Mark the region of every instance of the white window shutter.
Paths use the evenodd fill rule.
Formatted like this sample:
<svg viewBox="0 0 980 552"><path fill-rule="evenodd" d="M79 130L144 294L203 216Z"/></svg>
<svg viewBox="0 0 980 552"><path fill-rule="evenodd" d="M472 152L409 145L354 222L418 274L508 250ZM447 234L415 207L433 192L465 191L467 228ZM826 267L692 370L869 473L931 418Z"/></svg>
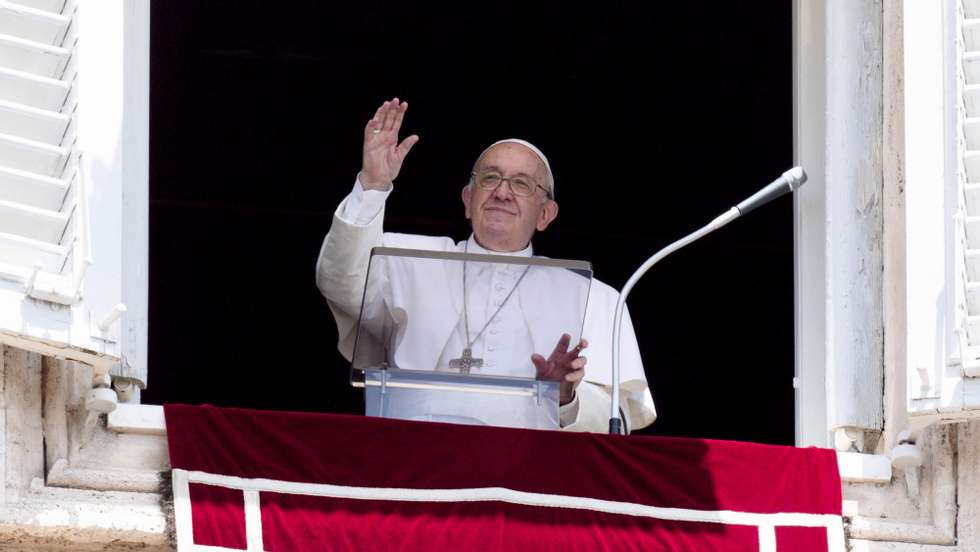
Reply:
<svg viewBox="0 0 980 552"><path fill-rule="evenodd" d="M99 372L111 372L146 382L146 243L148 144L148 1L139 0L0 0L0 342L93 364Z"/></svg>
<svg viewBox="0 0 980 552"><path fill-rule="evenodd" d="M948 0L944 2L910 1L906 3L904 42L905 64L906 259L907 313L907 405L913 427L939 421L958 421L980 416L980 0Z"/></svg>
<svg viewBox="0 0 980 552"><path fill-rule="evenodd" d="M968 377L980 377L980 0L966 0L956 14L956 48L959 60L955 77L955 85L957 128L957 173L956 184L957 214L954 218L955 227L954 254L956 285L956 352L953 360L961 366L962 375Z"/></svg>

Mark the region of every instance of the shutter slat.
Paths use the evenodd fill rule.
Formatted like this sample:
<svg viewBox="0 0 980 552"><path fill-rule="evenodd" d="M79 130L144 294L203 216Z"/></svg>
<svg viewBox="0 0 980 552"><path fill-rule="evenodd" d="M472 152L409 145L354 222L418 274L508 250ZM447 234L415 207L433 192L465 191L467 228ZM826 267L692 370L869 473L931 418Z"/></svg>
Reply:
<svg viewBox="0 0 980 552"><path fill-rule="evenodd" d="M980 84L980 52L967 52L963 54L963 76L966 84L970 85L975 84Z"/></svg>
<svg viewBox="0 0 980 552"><path fill-rule="evenodd" d="M48 11L30 7L4 0L0 0L0 34L6 34L33 41L60 46L70 22L70 17Z"/></svg>
<svg viewBox="0 0 980 552"><path fill-rule="evenodd" d="M52 13L62 13L63 9L66 4L66 0L10 0L12 3Z"/></svg>
<svg viewBox="0 0 980 552"><path fill-rule="evenodd" d="M969 316L966 321L967 336L969 344L980 343L980 316Z"/></svg>
<svg viewBox="0 0 980 552"><path fill-rule="evenodd" d="M966 142L966 146L968 150L980 150L980 117L966 117L963 126Z"/></svg>
<svg viewBox="0 0 980 552"><path fill-rule="evenodd" d="M964 186L964 191L966 203L967 217L975 217L980 216L980 184L969 184Z"/></svg>
<svg viewBox="0 0 980 552"><path fill-rule="evenodd" d="M54 111L44 110L16 103L0 100L0 132L18 137L42 142L53 145L60 145L70 121L70 116Z"/></svg>
<svg viewBox="0 0 980 552"><path fill-rule="evenodd" d="M966 246L967 250L980 250L980 217L973 217L969 216L965 218L966 241ZM968 206L969 209L977 208L974 206Z"/></svg>
<svg viewBox="0 0 980 552"><path fill-rule="evenodd" d="M62 74L70 56L70 49L48 45L40 42L25 40L10 35L0 34L0 66L49 78L59 78Z"/></svg>
<svg viewBox="0 0 980 552"><path fill-rule="evenodd" d="M963 20L963 33L964 47L966 52L971 52L980 51L980 19L976 18Z"/></svg>
<svg viewBox="0 0 980 552"><path fill-rule="evenodd" d="M970 183L980 183L980 151L975 151L971 152L963 152L963 159L966 181Z"/></svg>
<svg viewBox="0 0 980 552"><path fill-rule="evenodd" d="M980 250L967 250L965 254L965 260L967 276L970 281L980 281Z"/></svg>
<svg viewBox="0 0 980 552"><path fill-rule="evenodd" d="M56 177L60 176L69 152L66 148L29 140L6 134L0 134L0 165L45 176Z"/></svg>
<svg viewBox="0 0 980 552"><path fill-rule="evenodd" d="M980 84L972 84L964 87L964 99L966 111L966 115L969 117L976 117L980 116Z"/></svg>
<svg viewBox="0 0 980 552"><path fill-rule="evenodd" d="M0 232L13 234L55 245L59 243L64 232L68 220L68 216L57 211L42 209L10 201L0 200Z"/></svg>
<svg viewBox="0 0 980 552"><path fill-rule="evenodd" d="M0 99L50 111L60 111L70 88L70 84L61 80L42 77L28 73L7 68L0 66Z"/></svg>
<svg viewBox="0 0 980 552"><path fill-rule="evenodd" d="M980 4L970 1L966 1L962 3L963 10L962 17L968 20L973 19L980 18ZM17 0L22 1L24 0Z"/></svg>
<svg viewBox="0 0 980 552"><path fill-rule="evenodd" d="M980 316L980 282L971 282L966 285L967 311L969 316Z"/></svg>
<svg viewBox="0 0 980 552"><path fill-rule="evenodd" d="M0 167L0 198L14 202L55 211L60 210L68 189L68 183L62 179L41 176L36 174L4 167Z"/></svg>
<svg viewBox="0 0 980 552"><path fill-rule="evenodd" d="M10 234L0 232L0 258L6 264L24 267L32 267L36 264L40 265L42 270L56 274L60 272L68 254L68 248L60 245L55 245Z"/></svg>

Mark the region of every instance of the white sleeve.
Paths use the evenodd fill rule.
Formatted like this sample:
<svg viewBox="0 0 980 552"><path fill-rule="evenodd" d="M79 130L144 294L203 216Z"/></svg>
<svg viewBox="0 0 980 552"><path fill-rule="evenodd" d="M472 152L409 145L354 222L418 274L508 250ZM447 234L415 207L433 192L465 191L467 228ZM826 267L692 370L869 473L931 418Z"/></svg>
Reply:
<svg viewBox="0 0 980 552"><path fill-rule="evenodd" d="M359 226L365 226L371 223L381 212L388 196L392 190L390 183L386 190L365 190L360 182L359 173L351 193L343 200L336 213L344 222Z"/></svg>
<svg viewBox="0 0 980 552"><path fill-rule="evenodd" d="M608 389L603 386L586 381L582 381L576 390L576 398L568 404L559 408L560 423L563 431L603 433L608 432L608 426L611 398ZM571 409L574 404L574 413Z"/></svg>
<svg viewBox="0 0 980 552"><path fill-rule="evenodd" d="M559 409L560 427L563 428L575 424L578 418L579 408L579 394L576 392L575 396L572 401L564 405L560 405Z"/></svg>

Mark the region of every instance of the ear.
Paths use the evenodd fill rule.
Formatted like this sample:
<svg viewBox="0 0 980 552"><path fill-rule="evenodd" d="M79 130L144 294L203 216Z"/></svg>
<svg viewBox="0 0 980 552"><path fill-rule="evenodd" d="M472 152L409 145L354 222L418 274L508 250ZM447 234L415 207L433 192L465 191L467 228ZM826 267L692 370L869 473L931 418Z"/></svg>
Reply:
<svg viewBox="0 0 980 552"><path fill-rule="evenodd" d="M551 222L557 217L558 211L558 205L556 201L547 198L545 203L542 207L536 225L536 229L539 231L544 231Z"/></svg>
<svg viewBox="0 0 980 552"><path fill-rule="evenodd" d="M471 185L468 184L462 188L461 193L462 200L464 204L464 213L466 219L471 219L471 203L473 188Z"/></svg>

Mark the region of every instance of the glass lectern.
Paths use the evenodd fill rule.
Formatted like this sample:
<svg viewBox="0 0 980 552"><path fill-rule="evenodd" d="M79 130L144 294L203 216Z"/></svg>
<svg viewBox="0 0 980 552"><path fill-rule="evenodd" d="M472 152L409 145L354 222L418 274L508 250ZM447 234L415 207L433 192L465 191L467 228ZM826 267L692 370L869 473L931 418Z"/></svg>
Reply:
<svg viewBox="0 0 980 552"><path fill-rule="evenodd" d="M593 274L589 262L503 255L486 255L377 247L371 252L352 359L351 384L365 389L366 414L379 417L546 429L558 429L559 384L549 373L549 361L579 342Z"/></svg>

